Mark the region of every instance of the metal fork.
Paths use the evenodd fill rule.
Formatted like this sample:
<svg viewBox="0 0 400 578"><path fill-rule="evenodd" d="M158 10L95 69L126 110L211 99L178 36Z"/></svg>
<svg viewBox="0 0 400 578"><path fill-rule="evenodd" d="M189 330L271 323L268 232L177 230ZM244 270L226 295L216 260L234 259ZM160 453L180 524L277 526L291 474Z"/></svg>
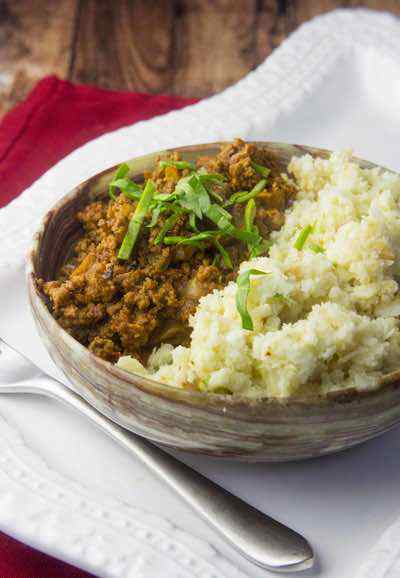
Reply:
<svg viewBox="0 0 400 578"><path fill-rule="evenodd" d="M56 380L46 374L31 362L0 339L0 393L36 393L54 398L70 406L88 418L101 430L107 434L143 463L147 468L161 479L181 497L235 548L250 561L264 568L278 572L293 572L312 567L314 559L313 552L308 542L299 534L256 509L141 437L123 428L103 415L81 397Z"/></svg>

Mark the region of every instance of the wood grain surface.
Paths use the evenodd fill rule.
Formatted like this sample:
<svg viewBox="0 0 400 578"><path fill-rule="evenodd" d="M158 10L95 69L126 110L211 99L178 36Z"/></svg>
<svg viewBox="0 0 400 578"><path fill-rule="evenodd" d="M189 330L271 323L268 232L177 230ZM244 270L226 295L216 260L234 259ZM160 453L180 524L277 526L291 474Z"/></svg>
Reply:
<svg viewBox="0 0 400 578"><path fill-rule="evenodd" d="M260 63L291 32L301 24L314 16L338 7L362 6L380 10L388 10L400 16L400 0L367 0L363 1L341 0L0 0L0 115L24 97L38 79L48 74L55 74L82 83L90 83L109 88L202 97L220 90L241 78Z"/></svg>

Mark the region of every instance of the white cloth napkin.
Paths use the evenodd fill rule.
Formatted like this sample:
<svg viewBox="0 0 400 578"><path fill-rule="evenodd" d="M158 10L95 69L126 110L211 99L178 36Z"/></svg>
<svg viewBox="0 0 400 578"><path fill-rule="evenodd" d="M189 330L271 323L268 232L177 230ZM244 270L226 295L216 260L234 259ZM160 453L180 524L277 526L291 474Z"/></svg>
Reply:
<svg viewBox="0 0 400 578"><path fill-rule="evenodd" d="M52 168L19 197L0 212L0 302L9 304L0 316L0 333L48 371L55 373L40 344L31 339L33 330L22 286L23 259L36 225L47 208L79 182L102 169L139 154L174 146L240 137L287 141L331 148L354 146L358 155L400 169L397 144L400 124L400 23L391 16L362 10L334 11L304 25L251 74L222 93L185 109L107 134L79 148ZM140 511L128 511L122 504L108 502L100 509L116 523L107 525L98 513L103 498L53 472L24 444L15 428L0 419L0 487L6 499L0 498L0 527L44 549L48 548L48 537L67 536L57 544L56 554L79 563L102 576L154 578L169 576L239 577L245 575L208 545L181 533L161 518L147 517ZM400 521L395 521L371 550L356 578L398 578L400 574ZM348 578L322 566L321 575L336 578ZM94 553L101 540L105 559L99 560ZM90 516L75 505L80 498L86 506ZM146 542L145 554L139 555L139 540ZM175 550L179 551L180 569L178 574ZM56 503L54 488L62 495ZM189 540L189 551L181 545ZM105 525L108 533L104 542ZM46 531L37 532L38 526Z"/></svg>

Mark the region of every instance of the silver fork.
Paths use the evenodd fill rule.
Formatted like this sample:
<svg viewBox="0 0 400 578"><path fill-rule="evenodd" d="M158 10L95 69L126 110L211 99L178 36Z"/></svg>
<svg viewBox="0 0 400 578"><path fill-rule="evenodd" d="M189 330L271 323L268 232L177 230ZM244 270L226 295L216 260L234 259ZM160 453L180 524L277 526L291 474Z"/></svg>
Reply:
<svg viewBox="0 0 400 578"><path fill-rule="evenodd" d="M143 463L147 468L165 482L233 546L237 550L250 561L264 568L279 572L293 572L312 567L314 560L313 552L307 540L297 533L251 506L141 437L123 428L103 415L81 397L56 380L47 375L31 362L0 339L0 393L36 393L54 398L68 405L88 418L101 430L107 434Z"/></svg>

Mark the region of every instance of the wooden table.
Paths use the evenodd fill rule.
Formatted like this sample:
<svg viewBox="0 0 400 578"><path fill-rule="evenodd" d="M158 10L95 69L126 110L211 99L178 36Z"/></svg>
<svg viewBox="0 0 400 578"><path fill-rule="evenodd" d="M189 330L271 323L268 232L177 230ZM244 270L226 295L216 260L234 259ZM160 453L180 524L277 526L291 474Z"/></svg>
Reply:
<svg viewBox="0 0 400 578"><path fill-rule="evenodd" d="M39 78L52 73L76 82L96 84L107 88L201 97L220 90L241 78L263 60L291 32L303 22L314 16L338 7L363 6L400 14L400 0L366 0L361 2L341 0L0 0L0 115L24 97Z"/></svg>

